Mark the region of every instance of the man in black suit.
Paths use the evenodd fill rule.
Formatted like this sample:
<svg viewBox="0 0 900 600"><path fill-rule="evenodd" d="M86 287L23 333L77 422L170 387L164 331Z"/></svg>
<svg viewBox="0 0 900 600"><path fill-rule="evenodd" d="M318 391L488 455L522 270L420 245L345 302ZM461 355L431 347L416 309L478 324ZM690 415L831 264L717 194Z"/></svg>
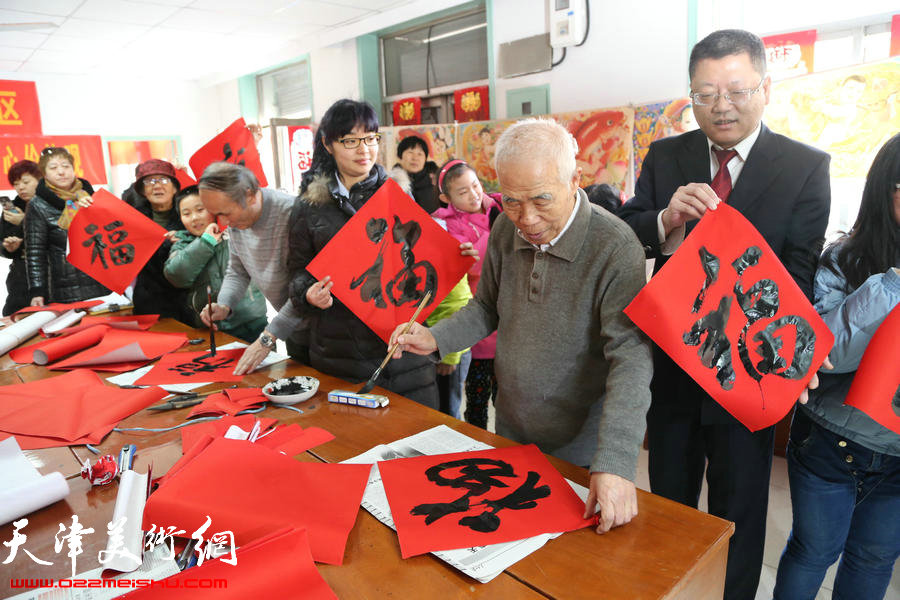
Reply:
<svg viewBox="0 0 900 600"><path fill-rule="evenodd" d="M824 238L830 207L829 155L770 131L761 121L772 83L766 73L765 48L759 37L743 30L721 30L713 33L693 47L689 64L693 109L701 129L655 142L644 160L635 195L618 213L635 230L658 271L707 209L723 200L738 210L756 227L807 296L811 298L814 272ZM774 427L752 433L729 414L657 347L654 351L654 376L651 384L652 402L648 415L649 471L652 492L697 508L703 474L707 471L709 513L735 522L736 530L730 544L725 589L726 600L754 599L763 559L769 481L774 443Z"/></svg>

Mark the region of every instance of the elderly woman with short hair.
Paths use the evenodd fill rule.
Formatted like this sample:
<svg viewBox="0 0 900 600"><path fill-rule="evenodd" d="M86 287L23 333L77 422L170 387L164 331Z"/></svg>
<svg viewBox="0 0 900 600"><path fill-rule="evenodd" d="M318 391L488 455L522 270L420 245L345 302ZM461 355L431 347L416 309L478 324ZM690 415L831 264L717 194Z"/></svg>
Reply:
<svg viewBox="0 0 900 600"><path fill-rule="evenodd" d="M174 167L171 163L160 159L150 159L139 164L136 170L136 180L132 187L137 192L134 208L168 231L167 238L140 271L134 284L133 302L135 314L158 314L163 318L172 318L187 324L194 324L194 316L185 290L173 286L164 275L164 267L175 239L175 232L185 229L174 206L174 198L180 187Z"/></svg>
<svg viewBox="0 0 900 600"><path fill-rule="evenodd" d="M74 302L109 294L109 290L89 276L68 263L66 259L68 222L61 220L67 201L76 202L90 197L94 190L88 181L75 176L73 156L63 147L47 147L41 153L38 165L43 177L38 181L34 197L28 202L25 217L25 257L29 299L32 306L41 306L48 302Z"/></svg>

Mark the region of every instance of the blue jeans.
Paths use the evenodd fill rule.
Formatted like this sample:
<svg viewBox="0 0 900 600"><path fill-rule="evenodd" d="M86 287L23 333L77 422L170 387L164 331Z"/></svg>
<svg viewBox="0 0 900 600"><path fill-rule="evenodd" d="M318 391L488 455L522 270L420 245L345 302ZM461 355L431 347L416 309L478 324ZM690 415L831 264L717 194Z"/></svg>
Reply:
<svg viewBox="0 0 900 600"><path fill-rule="evenodd" d="M438 375L436 378L440 401L439 406L439 410L457 419L461 419L461 406L464 387L469 368L471 361L471 351L468 350L461 354L460 362L454 372L449 375Z"/></svg>
<svg viewBox="0 0 900 600"><path fill-rule="evenodd" d="M843 553L838 569L833 592L833 600L865 599L872 600L883 598L890 581L894 563L900 554L900 457L878 453L829 431L812 421L803 408L797 408L792 425L787 454L793 514L793 527L779 564L774 592L775 600L815 599L827 569Z"/></svg>

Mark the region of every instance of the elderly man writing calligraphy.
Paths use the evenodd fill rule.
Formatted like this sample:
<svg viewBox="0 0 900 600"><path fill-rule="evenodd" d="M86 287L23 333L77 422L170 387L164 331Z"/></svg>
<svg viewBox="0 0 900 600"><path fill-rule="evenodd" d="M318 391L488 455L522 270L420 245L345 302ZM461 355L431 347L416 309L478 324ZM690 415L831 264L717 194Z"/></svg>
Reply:
<svg viewBox="0 0 900 600"><path fill-rule="evenodd" d="M580 171L575 162L577 143L563 127L551 120L524 120L507 129L496 144L495 157L504 211L493 228L479 287L474 299L456 314L429 329L417 324L407 334L400 336L401 326L392 335L401 344L395 358L406 350L417 354L446 353L468 347L497 329L496 375L498 380L497 433L520 442L537 444L543 451L591 469L590 493L584 510L589 517L598 503L601 514L598 534L630 521L638 512L634 478L650 395L651 361L649 343L622 312L645 282L643 249L631 230L614 216L591 205L579 185Z"/></svg>

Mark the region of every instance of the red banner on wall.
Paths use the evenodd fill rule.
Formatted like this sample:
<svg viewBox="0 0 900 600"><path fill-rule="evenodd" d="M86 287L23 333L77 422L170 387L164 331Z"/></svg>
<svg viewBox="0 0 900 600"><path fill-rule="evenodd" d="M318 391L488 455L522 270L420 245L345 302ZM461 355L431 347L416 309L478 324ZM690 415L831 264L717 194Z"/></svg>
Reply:
<svg viewBox="0 0 900 600"><path fill-rule="evenodd" d="M35 82L29 81L0 80L0 134L27 135L38 135L42 134L40 112Z"/></svg>
<svg viewBox="0 0 900 600"><path fill-rule="evenodd" d="M762 38L766 48L768 70L775 79L779 79L812 73L814 69L814 47L817 37L816 30L801 31L771 36Z"/></svg>
<svg viewBox="0 0 900 600"><path fill-rule="evenodd" d="M289 126L287 130L289 143L293 185L293 189L298 189L301 182L302 174L310 169L314 147L314 132L311 126Z"/></svg>
<svg viewBox="0 0 900 600"><path fill-rule="evenodd" d="M488 86L478 86L474 87L461 89L454 92L454 109L455 119L460 122L480 121L490 119L489 100L489 90Z"/></svg>
<svg viewBox="0 0 900 600"><path fill-rule="evenodd" d="M107 177L103 154L101 137L88 135L33 136L17 135L0 136L0 159L3 174L16 162L25 159L38 162L41 150L49 146L64 147L71 153L74 159L74 169L77 176L86 179L92 184L107 184Z"/></svg>
<svg viewBox="0 0 900 600"><path fill-rule="evenodd" d="M394 126L411 125L421 124L421 98L415 97L398 100L393 103L393 122Z"/></svg>

